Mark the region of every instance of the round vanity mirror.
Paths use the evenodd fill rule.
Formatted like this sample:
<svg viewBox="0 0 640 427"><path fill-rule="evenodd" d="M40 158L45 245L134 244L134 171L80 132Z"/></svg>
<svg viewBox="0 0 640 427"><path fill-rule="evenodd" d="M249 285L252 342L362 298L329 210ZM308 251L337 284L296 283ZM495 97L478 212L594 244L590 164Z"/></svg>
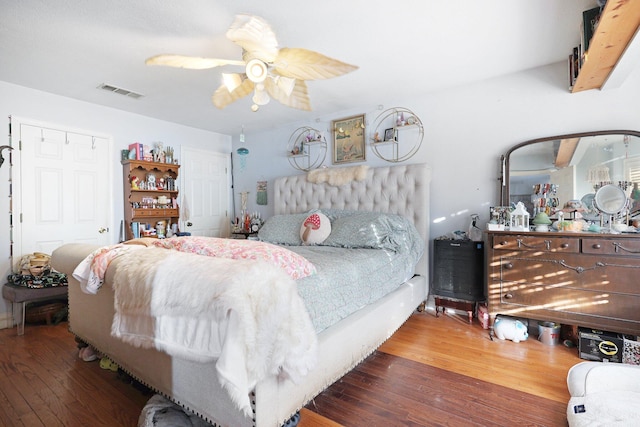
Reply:
<svg viewBox="0 0 640 427"><path fill-rule="evenodd" d="M625 193L618 185L609 184L601 187L595 194L594 203L596 209L603 213L610 215L615 215L624 210L627 204L627 198Z"/></svg>

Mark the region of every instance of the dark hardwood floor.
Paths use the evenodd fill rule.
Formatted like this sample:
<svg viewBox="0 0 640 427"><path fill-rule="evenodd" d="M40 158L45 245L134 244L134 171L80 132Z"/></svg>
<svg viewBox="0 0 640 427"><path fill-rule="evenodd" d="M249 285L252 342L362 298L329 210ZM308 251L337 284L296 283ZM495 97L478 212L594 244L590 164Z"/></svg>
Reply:
<svg viewBox="0 0 640 427"><path fill-rule="evenodd" d="M434 316L433 312L415 313L395 335L355 369L318 396L302 410L301 427L340 426L566 426L566 403L569 397L566 387L566 375L569 368L580 361L576 350L561 346L547 346L531 338L527 342L490 341L487 332L476 323L472 325L455 316ZM75 338L68 332L66 322L56 326L27 325L25 336L17 336L15 328L0 330L0 426L136 426L140 411L151 395L141 387L132 385L123 375L101 369L98 362L84 362L78 359Z"/></svg>
<svg viewBox="0 0 640 427"><path fill-rule="evenodd" d="M469 325L466 319L456 316L434 316L433 312L415 313L394 335L363 363L314 399L307 407L313 414L303 413L303 420L322 416L345 426L566 426L566 406L569 396L566 385L566 375L570 367L580 362L576 350L561 346L547 346L531 337L528 341L517 343L489 339L487 332L476 323ZM303 424L307 426L325 425L320 418L317 424Z"/></svg>
<svg viewBox="0 0 640 427"><path fill-rule="evenodd" d="M101 369L98 362L84 362L79 359L74 336L68 332L66 322L55 326L41 325L26 325L24 336L17 336L15 328L0 330L0 425L33 427L38 426L136 426L138 416L149 397L123 380L114 372Z"/></svg>

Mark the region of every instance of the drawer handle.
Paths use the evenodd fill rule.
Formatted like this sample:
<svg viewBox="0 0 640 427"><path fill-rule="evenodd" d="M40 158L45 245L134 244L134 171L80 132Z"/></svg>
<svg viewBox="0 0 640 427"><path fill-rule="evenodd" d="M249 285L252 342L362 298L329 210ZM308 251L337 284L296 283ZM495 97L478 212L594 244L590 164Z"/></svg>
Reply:
<svg viewBox="0 0 640 427"><path fill-rule="evenodd" d="M506 241L501 241L499 244L502 246L505 246L509 243Z"/></svg>
<svg viewBox="0 0 640 427"><path fill-rule="evenodd" d="M507 299L511 299L513 298L513 294L512 293L508 293L504 295L504 298Z"/></svg>
<svg viewBox="0 0 640 427"><path fill-rule="evenodd" d="M569 248L569 244L567 243L562 243L560 246L560 248L565 249Z"/></svg>
<svg viewBox="0 0 640 427"><path fill-rule="evenodd" d="M525 243L523 239L517 239L518 248L522 248L523 247L533 249L537 249L542 245L532 245ZM546 249L549 250L550 248L550 243L552 243L548 240L544 240L543 243Z"/></svg>
<svg viewBox="0 0 640 427"><path fill-rule="evenodd" d="M617 242L613 242L613 244L615 248L615 252L618 253L620 250L625 252L635 254L640 253L640 251L634 250L633 250L626 248L621 244Z"/></svg>
<svg viewBox="0 0 640 427"><path fill-rule="evenodd" d="M601 247L601 244L596 243L592 245L592 248L595 249L601 249L602 245Z"/></svg>
<svg viewBox="0 0 640 427"><path fill-rule="evenodd" d="M513 264L511 263L507 263L503 265L504 269L510 270L508 269L513 269Z"/></svg>

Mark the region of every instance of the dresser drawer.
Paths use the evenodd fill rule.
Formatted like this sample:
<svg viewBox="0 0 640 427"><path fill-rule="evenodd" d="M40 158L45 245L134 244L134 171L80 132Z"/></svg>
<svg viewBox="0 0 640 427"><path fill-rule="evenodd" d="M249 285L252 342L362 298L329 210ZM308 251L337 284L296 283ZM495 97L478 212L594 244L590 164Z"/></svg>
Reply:
<svg viewBox="0 0 640 427"><path fill-rule="evenodd" d="M503 283L500 298L500 304L503 310L517 312L524 317L529 310L537 311L541 310L578 315L586 315L615 320L623 320L629 323L633 329L638 330L640 326L640 295L630 295L623 293L612 292L607 289L583 289L572 287L541 287L537 285L520 285L516 286Z"/></svg>
<svg viewBox="0 0 640 427"><path fill-rule="evenodd" d="M584 238L582 241L582 252L588 254L618 255L627 256L633 256L640 257L640 239L613 239L591 238Z"/></svg>
<svg viewBox="0 0 640 427"><path fill-rule="evenodd" d="M544 236L510 235L494 235L492 238L492 248L495 250L516 250L527 251L531 250L535 251L556 252L579 253L580 249L580 243L579 239L571 238Z"/></svg>
<svg viewBox="0 0 640 427"><path fill-rule="evenodd" d="M163 209L141 208L132 209L132 218L160 218L179 217L179 209Z"/></svg>
<svg viewBox="0 0 640 427"><path fill-rule="evenodd" d="M561 255L540 253L537 257L530 253L523 253L523 256L513 255L500 257L495 267L497 271L496 278L506 286L512 287L522 285L541 287L537 290L559 288L573 288L605 293L618 293L640 297L640 284L633 278L640 273L640 259L613 257L571 254Z"/></svg>

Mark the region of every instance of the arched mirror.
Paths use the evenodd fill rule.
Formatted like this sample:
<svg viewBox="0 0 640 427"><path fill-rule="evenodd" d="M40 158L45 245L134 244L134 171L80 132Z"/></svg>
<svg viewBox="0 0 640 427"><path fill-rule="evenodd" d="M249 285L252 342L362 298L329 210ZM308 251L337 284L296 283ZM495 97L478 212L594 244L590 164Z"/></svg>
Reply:
<svg viewBox="0 0 640 427"><path fill-rule="evenodd" d="M595 221L601 219L601 213L612 216L619 215L622 210L633 216L640 213L640 131L616 130L570 134L536 139L516 145L502 157L501 206L509 206L522 201L533 219L538 212L545 212L551 216L569 203L573 207L578 200L582 216L586 219Z"/></svg>

